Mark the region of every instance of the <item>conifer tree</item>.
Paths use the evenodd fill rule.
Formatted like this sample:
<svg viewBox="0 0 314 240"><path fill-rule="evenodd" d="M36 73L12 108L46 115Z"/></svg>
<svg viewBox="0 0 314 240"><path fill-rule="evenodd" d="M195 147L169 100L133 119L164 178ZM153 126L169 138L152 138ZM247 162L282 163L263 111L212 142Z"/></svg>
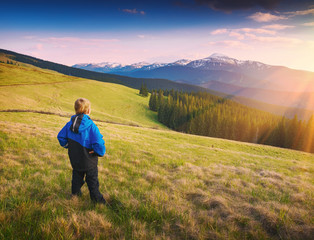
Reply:
<svg viewBox="0 0 314 240"><path fill-rule="evenodd" d="M141 96L146 97L148 96L148 90L146 84L143 84L142 82L141 87L139 93Z"/></svg>
<svg viewBox="0 0 314 240"><path fill-rule="evenodd" d="M141 96L143 92L143 84L142 82L141 87L139 93Z"/></svg>
<svg viewBox="0 0 314 240"><path fill-rule="evenodd" d="M303 148L302 150L307 151L305 152L310 152L314 153L314 115L312 115L307 124L305 128Z"/></svg>

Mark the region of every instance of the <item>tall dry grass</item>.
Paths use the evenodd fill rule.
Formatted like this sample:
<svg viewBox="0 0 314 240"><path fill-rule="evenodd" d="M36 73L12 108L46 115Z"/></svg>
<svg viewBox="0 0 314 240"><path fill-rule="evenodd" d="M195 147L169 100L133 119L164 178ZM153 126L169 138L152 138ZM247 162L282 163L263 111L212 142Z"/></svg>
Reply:
<svg viewBox="0 0 314 240"><path fill-rule="evenodd" d="M270 147L182 134L164 130L158 130L106 123L96 122L106 139L107 155L99 161L100 189L110 204L109 206L95 205L90 202L87 186L82 187L83 196L79 198L70 196L71 170L66 151L57 145L56 134L68 119L64 117L34 113L0 113L0 238L7 239L202 239L310 239L313 235L313 155L300 152Z"/></svg>

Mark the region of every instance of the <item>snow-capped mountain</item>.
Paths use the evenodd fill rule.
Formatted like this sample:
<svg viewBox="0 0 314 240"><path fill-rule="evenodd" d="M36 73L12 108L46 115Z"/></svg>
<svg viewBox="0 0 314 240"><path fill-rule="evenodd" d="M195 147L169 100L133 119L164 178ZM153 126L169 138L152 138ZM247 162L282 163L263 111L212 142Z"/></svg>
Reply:
<svg viewBox="0 0 314 240"><path fill-rule="evenodd" d="M103 62L101 63L84 63L73 65L73 67L88 70L100 72L108 72L113 71L117 69L120 69L124 67L122 64L118 63Z"/></svg>
<svg viewBox="0 0 314 240"><path fill-rule="evenodd" d="M187 59L186 59L183 59L176 61L172 63L167 64L167 66L184 66L190 63L192 61Z"/></svg>
<svg viewBox="0 0 314 240"><path fill-rule="evenodd" d="M97 64L77 64L72 67L107 73L115 74L133 77L148 78L161 78L202 86L214 86L210 82L215 80L217 87L217 83L227 84L242 87L256 88L273 90L294 91L314 91L314 73L290 69L285 67L275 66L268 65L260 62L247 60L248 61L238 60L219 53L214 53L208 57L201 59L193 60L183 59L170 63L153 63L141 62L129 65L124 65L117 63L113 63L105 62Z"/></svg>
<svg viewBox="0 0 314 240"><path fill-rule="evenodd" d="M197 68L199 68L203 70L220 70L235 71L239 69L247 69L262 70L271 67L270 65L265 64L255 61L245 61L234 59L222 54L216 53L208 57L203 59L191 61L187 64L188 67Z"/></svg>
<svg viewBox="0 0 314 240"><path fill-rule="evenodd" d="M92 70L93 68L100 72L109 73L115 72L116 73L120 72L137 71L151 70L163 67L180 66L184 66L192 68L197 68L203 70L215 70L222 69L232 71L234 67L243 68L253 68L264 69L269 67L269 65L254 61L244 61L235 59L219 53L215 53L210 56L202 59L196 60L181 59L171 63L152 63L142 62L136 63L129 65L124 65L117 63L104 62L102 63L87 63L77 64L72 67L85 69Z"/></svg>

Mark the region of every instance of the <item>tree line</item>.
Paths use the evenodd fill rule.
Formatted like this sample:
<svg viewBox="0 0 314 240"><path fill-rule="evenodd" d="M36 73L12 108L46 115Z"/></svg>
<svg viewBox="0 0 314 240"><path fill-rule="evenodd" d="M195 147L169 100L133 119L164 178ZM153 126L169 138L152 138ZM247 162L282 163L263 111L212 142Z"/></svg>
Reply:
<svg viewBox="0 0 314 240"><path fill-rule="evenodd" d="M300 120L295 116L291 119L248 107L228 99L226 99L204 92L193 92L189 93L185 92L162 90L153 90L149 100L149 108L158 113L158 120L170 128L179 131L192 134L228 139L247 142L263 144L305 151L314 153L314 117L312 116L308 121Z"/></svg>

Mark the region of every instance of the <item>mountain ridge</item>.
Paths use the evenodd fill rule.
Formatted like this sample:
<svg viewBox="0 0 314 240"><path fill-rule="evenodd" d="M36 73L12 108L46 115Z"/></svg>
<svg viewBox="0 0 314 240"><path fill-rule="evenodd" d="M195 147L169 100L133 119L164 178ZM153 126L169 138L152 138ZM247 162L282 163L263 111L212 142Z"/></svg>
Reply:
<svg viewBox="0 0 314 240"><path fill-rule="evenodd" d="M77 64L72 66L78 68L127 76L135 77L165 78L173 81L186 83L200 86L210 81L217 81L242 87L257 88L273 90L279 90L293 92L314 92L314 72L292 69L282 66L274 66L257 61L247 60L238 60L219 53L214 53L208 57L195 60L182 59L169 63L152 63L142 64L140 68L138 63L127 65L122 65L119 67L110 68L109 65L102 68L98 65L89 65L84 66ZM221 71L217 76L213 76L216 71ZM173 72L172 67L180 68Z"/></svg>

